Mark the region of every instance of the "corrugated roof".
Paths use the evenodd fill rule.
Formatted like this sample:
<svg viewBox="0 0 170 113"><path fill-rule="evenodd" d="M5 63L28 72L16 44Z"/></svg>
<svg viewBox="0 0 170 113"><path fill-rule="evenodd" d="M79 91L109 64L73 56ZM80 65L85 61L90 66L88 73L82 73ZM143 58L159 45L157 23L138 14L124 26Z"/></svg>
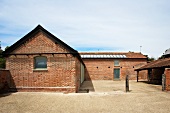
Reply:
<svg viewBox="0 0 170 113"><path fill-rule="evenodd" d="M166 59L161 59L151 62L146 65L145 65L140 68L134 70L136 71L144 70L148 69L157 68L166 67L170 67L170 58L164 58Z"/></svg>
<svg viewBox="0 0 170 113"><path fill-rule="evenodd" d="M82 58L126 58L126 55L106 55L102 54L104 55L81 55Z"/></svg>
<svg viewBox="0 0 170 113"><path fill-rule="evenodd" d="M81 57L84 58L145 58L146 60L147 57L140 53L132 52L80 52Z"/></svg>

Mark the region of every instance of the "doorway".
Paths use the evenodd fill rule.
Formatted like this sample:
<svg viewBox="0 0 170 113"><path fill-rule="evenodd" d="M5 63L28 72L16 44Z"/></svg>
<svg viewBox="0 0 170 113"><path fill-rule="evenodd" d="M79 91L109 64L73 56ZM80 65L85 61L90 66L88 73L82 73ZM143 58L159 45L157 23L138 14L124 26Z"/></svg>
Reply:
<svg viewBox="0 0 170 113"><path fill-rule="evenodd" d="M118 80L120 79L120 70L121 69L117 68L115 69L114 70L114 81L115 79Z"/></svg>

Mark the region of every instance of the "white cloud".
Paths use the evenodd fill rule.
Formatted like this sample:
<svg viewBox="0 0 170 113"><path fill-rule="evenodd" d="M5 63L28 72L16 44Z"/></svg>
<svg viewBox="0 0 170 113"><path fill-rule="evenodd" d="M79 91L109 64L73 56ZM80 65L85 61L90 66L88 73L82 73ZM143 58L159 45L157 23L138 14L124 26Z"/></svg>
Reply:
<svg viewBox="0 0 170 113"><path fill-rule="evenodd" d="M170 32L168 31L170 28L170 8L168 4L170 3L168 0L130 0L109 0L105 1L99 0L85 0L87 1L79 0L75 0L71 1L67 0L63 1L57 0L52 0L48 1L44 0L31 0L27 1L19 0L14 0L8 1L2 0L0 7L0 40L5 43L10 45L30 31L38 24L40 24L45 28L65 42L74 48L103 48L103 50L126 51L139 51L142 45L142 52L151 56L157 57L161 55L169 46L169 40ZM4 34L9 34L5 36L8 39L4 39Z"/></svg>

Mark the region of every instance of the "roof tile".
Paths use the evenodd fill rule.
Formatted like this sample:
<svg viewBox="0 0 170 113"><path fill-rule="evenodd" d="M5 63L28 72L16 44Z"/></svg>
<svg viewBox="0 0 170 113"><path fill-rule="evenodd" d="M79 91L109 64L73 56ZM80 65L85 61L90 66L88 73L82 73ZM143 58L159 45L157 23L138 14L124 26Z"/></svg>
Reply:
<svg viewBox="0 0 170 113"><path fill-rule="evenodd" d="M170 67L170 58L164 58L166 59L161 59L153 61L149 63L148 64L141 67L137 69L134 69L137 71L149 69L154 68L168 67Z"/></svg>

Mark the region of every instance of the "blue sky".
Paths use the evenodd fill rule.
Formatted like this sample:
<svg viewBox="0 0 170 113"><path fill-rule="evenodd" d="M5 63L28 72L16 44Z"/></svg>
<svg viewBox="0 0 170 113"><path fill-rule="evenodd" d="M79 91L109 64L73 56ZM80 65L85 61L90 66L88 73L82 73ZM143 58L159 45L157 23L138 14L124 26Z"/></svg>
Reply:
<svg viewBox="0 0 170 113"><path fill-rule="evenodd" d="M46 29L69 45L75 49L79 51L99 51L122 52L127 52L129 51L140 52L140 45L142 53L156 58L162 55L166 49L170 48L170 0L0 0L0 39L3 50L7 46L11 45L21 38L33 29L39 24L40 24Z"/></svg>

